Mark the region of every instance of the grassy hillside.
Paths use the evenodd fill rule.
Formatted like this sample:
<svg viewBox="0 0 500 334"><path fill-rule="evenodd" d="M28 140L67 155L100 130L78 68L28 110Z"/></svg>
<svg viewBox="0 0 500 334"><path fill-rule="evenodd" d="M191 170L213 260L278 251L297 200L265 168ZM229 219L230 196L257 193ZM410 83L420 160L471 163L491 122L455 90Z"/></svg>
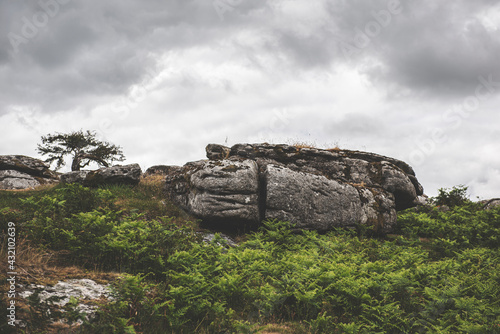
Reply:
<svg viewBox="0 0 500 334"><path fill-rule="evenodd" d="M396 234L383 237L368 237L370 231L337 230L326 234L311 232L293 234L287 222L267 221L260 230L238 237L239 247L231 247L220 237L206 244L196 232L199 228L197 222L162 199L160 178L150 177L134 188L117 186L91 190L74 184L30 191L0 191L0 228L5 236L8 222L15 222L17 229L17 260L21 282L51 284L65 278L88 277L103 282L112 281L115 300L100 301L97 316L78 327L52 326L46 311L52 306L40 304L35 297L23 303L17 316L27 322L25 333L67 332L98 333L500 333L500 208L484 211L478 204L464 200L460 191L440 192L436 204L450 204L449 212L434 205L399 213L399 229ZM81 317L71 305L63 313L50 315L66 318L70 323ZM4 266L7 258L5 237L0 254ZM9 332L2 316L0 332Z"/></svg>

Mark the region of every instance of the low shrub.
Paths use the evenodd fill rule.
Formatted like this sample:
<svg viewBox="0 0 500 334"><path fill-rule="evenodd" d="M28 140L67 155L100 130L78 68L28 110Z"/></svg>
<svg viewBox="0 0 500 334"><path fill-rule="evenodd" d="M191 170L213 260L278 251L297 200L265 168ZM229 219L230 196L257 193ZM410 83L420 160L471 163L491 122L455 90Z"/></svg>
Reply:
<svg viewBox="0 0 500 334"><path fill-rule="evenodd" d="M401 233L410 238L426 238L431 242L430 246L432 250L433 257L437 258L449 256L453 256L456 251L478 247L484 247L497 250L500 246L500 208L485 210L475 203L471 203L461 206L456 206L445 212L435 208L428 212L416 212L410 209L399 214L398 219L398 227Z"/></svg>
<svg viewBox="0 0 500 334"><path fill-rule="evenodd" d="M467 192L468 187L462 185L458 185L460 186L455 186L451 189L443 188L438 189L438 195L434 198L432 200L435 205L440 206L447 205L445 206L452 207L461 206L471 202L468 197Z"/></svg>

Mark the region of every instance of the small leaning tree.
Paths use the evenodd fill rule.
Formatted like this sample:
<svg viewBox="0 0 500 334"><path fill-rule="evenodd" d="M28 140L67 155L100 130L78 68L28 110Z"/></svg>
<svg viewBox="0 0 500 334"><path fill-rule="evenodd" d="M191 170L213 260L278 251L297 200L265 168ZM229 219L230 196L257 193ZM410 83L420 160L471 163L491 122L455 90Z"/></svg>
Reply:
<svg viewBox="0 0 500 334"><path fill-rule="evenodd" d="M98 140L95 132L89 131L84 132L82 130L65 134L58 133L54 134L50 134L41 137L42 144L38 144L38 152L42 155L49 155L45 161L50 164L57 161L56 170L60 169L65 163L63 158L67 155L72 155L72 159L71 171L78 171L87 166L92 162L96 162L99 166L108 167L110 162L115 161L124 161L125 159L121 147L105 142Z"/></svg>

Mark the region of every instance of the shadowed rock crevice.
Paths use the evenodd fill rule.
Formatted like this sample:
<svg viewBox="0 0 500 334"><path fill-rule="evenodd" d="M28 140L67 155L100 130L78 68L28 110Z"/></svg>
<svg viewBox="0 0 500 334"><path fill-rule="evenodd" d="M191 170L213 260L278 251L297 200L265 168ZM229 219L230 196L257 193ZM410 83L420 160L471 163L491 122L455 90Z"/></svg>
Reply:
<svg viewBox="0 0 500 334"><path fill-rule="evenodd" d="M267 206L266 202L267 194L267 179L265 174L262 170L262 166L259 165L258 170L259 170L258 179L258 196L259 218L259 222L263 221L265 218L266 208Z"/></svg>

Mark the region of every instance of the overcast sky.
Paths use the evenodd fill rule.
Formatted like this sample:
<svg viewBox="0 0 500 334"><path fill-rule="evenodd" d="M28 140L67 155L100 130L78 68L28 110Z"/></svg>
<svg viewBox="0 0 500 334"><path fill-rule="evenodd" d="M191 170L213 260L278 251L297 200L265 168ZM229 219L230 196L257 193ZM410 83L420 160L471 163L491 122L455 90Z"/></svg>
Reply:
<svg viewBox="0 0 500 334"><path fill-rule="evenodd" d="M401 159L412 165L427 195L436 195L438 188L466 184L472 197L500 197L500 4L497 0L416 1L306 0L106 0L64 0L18 1L0 0L0 154L20 154L37 157L36 146L43 134L93 129L101 138L123 147L128 163L139 163L143 170L155 164L181 164L205 158L205 147L209 142L230 145L250 142L289 143L304 142L320 146L369 151Z"/></svg>

